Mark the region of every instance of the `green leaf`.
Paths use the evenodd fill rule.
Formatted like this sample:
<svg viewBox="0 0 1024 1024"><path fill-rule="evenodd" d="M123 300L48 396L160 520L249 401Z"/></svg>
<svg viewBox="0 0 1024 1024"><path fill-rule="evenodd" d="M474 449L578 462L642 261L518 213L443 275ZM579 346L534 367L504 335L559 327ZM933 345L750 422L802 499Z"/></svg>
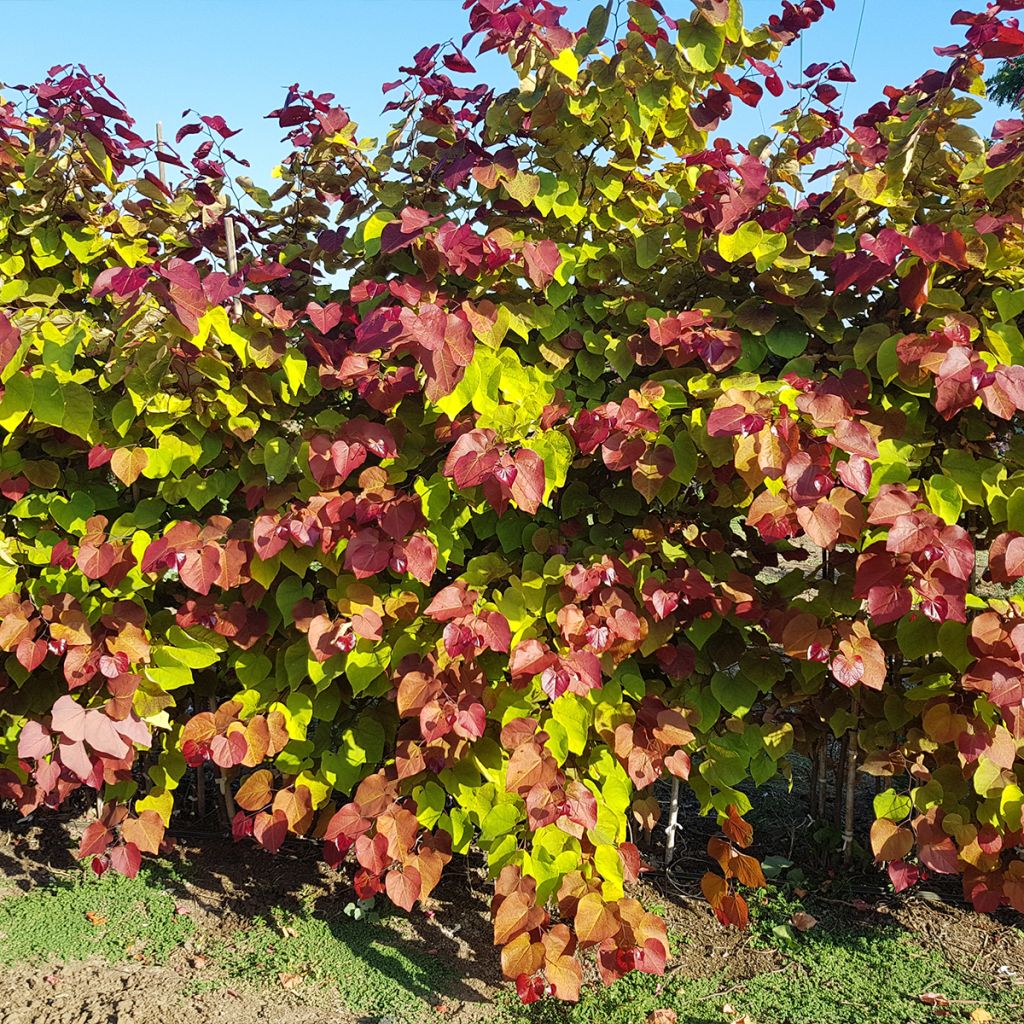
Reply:
<svg viewBox="0 0 1024 1024"><path fill-rule="evenodd" d="M963 672L975 660L975 656L969 651L967 644L968 631L966 625L952 620L947 620L940 625L938 636L939 649L943 657L957 669Z"/></svg>
<svg viewBox="0 0 1024 1024"><path fill-rule="evenodd" d="M487 812L481 823L481 830L479 838L482 843L487 843L511 833L521 818L520 812L513 803L502 803L494 806Z"/></svg>
<svg viewBox="0 0 1024 1024"><path fill-rule="evenodd" d="M308 367L307 359L300 353L294 350L289 350L282 356L281 363L290 389L293 395L298 395L304 381Z"/></svg>
<svg viewBox="0 0 1024 1024"><path fill-rule="evenodd" d="M984 798L995 788L1002 788L1002 769L985 755L981 755L978 759L972 782L976 793Z"/></svg>
<svg viewBox="0 0 1024 1024"><path fill-rule="evenodd" d="M1011 323L1019 315L1024 311L1024 289L1018 289L1011 291L1003 287L995 287L992 293L992 298L995 303L1001 321L1005 324Z"/></svg>
<svg viewBox="0 0 1024 1024"><path fill-rule="evenodd" d="M346 656L345 675L351 685L354 694L359 694L368 688L370 684L384 672L390 662L390 647L386 645L372 646L369 641L360 640L356 648Z"/></svg>
<svg viewBox="0 0 1024 1024"><path fill-rule="evenodd" d="M912 799L909 795L899 793L896 789L887 789L876 795L873 800L874 813L876 818L885 818L897 822L904 820L910 813L913 807Z"/></svg>
<svg viewBox="0 0 1024 1024"><path fill-rule="evenodd" d="M711 25L697 13L694 21L680 22L679 27L679 40L686 60L697 72L711 73L718 69L721 60L725 40L724 27Z"/></svg>
<svg viewBox="0 0 1024 1024"><path fill-rule="evenodd" d="M664 231L659 228L646 232L635 239L636 259L638 266L642 269L648 269L657 263L662 254L664 239Z"/></svg>
<svg viewBox="0 0 1024 1024"><path fill-rule="evenodd" d="M281 438L271 438L264 447L264 465L269 480L273 482L285 480L294 465L294 457L291 445L285 440Z"/></svg>
<svg viewBox="0 0 1024 1024"><path fill-rule="evenodd" d="M795 327L778 326L769 331L764 339L770 352L782 358L790 359L800 355L807 349L808 337L806 331Z"/></svg>
<svg viewBox="0 0 1024 1024"><path fill-rule="evenodd" d="M33 405L34 387L32 379L21 374L15 374L6 384L3 397L0 401L0 428L11 434L23 420Z"/></svg>
<svg viewBox="0 0 1024 1024"><path fill-rule="evenodd" d="M897 642L905 658L910 661L916 661L933 653L939 648L939 624L919 612L902 616L897 625Z"/></svg>
<svg viewBox="0 0 1024 1024"><path fill-rule="evenodd" d="M759 694L758 688L753 682L737 672L716 672L711 681L711 691L724 709L736 717L743 717L752 709Z"/></svg>
<svg viewBox="0 0 1024 1024"><path fill-rule="evenodd" d="M942 474L934 474L925 484L925 491L927 500L933 512L941 518L949 525L953 525L958 521L963 505L963 499L954 480Z"/></svg>
<svg viewBox="0 0 1024 1024"><path fill-rule="evenodd" d="M551 704L552 717L563 726L566 732L569 752L579 755L585 752L591 721L591 710L580 697L572 694L565 694Z"/></svg>

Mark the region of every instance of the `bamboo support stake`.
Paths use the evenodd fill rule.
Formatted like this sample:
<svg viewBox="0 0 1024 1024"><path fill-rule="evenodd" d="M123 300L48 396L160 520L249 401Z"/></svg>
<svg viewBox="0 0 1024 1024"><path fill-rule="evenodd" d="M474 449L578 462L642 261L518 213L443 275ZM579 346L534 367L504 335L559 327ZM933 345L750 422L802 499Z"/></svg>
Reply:
<svg viewBox="0 0 1024 1024"><path fill-rule="evenodd" d="M234 276L238 269L234 218L229 215L225 215L225 231L227 251L227 264L229 276ZM241 318L242 314L241 299L236 295L233 300L233 313L236 320Z"/></svg>
<svg viewBox="0 0 1024 1024"><path fill-rule="evenodd" d="M672 860L675 846L676 833L678 826L680 783L678 777L673 776L671 786L671 793L669 819L666 828L665 866L667 869Z"/></svg>
<svg viewBox="0 0 1024 1024"><path fill-rule="evenodd" d="M162 153L164 148L163 133L163 125L161 121L156 122L156 144L158 153ZM165 167L163 161L158 160L158 173L162 185L167 186Z"/></svg>

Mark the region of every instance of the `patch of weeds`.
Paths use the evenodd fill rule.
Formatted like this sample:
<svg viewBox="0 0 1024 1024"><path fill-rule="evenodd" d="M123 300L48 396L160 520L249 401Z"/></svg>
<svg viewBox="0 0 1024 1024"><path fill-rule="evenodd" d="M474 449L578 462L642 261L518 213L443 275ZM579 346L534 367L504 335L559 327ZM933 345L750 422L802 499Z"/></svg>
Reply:
<svg viewBox="0 0 1024 1024"><path fill-rule="evenodd" d="M445 969L439 959L409 948L390 917L376 923L367 916L342 915L329 920L316 914L310 901L298 915L274 909L270 920L259 921L235 934L230 941L211 946L208 954L228 977L260 986L280 986L282 975L307 988L330 989L352 1012L393 1019L398 1024L411 1024L433 1018L432 1006L444 1001L444 993L452 988L452 971Z"/></svg>
<svg viewBox="0 0 1024 1024"><path fill-rule="evenodd" d="M780 949L791 960L788 970L757 975L729 996L738 1013L747 1014L756 1024L920 1024L936 1020L936 1010L920 997L935 992L950 1002L943 1010L947 1020L969 1020L970 1010L982 1007L1000 1024L1017 1024L1024 1019L1018 993L996 991L955 971L938 952L924 949L897 926L873 920L866 924L817 907L811 897L805 904L784 891L773 889L751 899L752 942ZM794 924L794 915L807 912L808 907L820 917L818 923L803 933Z"/></svg>
<svg viewBox="0 0 1024 1024"><path fill-rule="evenodd" d="M580 1003L574 1005L547 1000L523 1006L511 987L503 988L496 999L493 1013L486 1024L641 1024L652 1009L669 1008L677 1012L677 1024L722 1024L721 1007L724 1000L719 993L725 985L720 976L698 979L679 978L669 974L661 978L634 972L607 987L588 986L582 991Z"/></svg>
<svg viewBox="0 0 1024 1024"><path fill-rule="evenodd" d="M109 872L98 878L90 872L83 872L26 893L0 899L0 964L57 959L69 961L99 956L113 963L129 956L140 956L150 963L163 963L186 939L195 927L187 917L175 915L175 900L162 884L168 876L166 868L147 865L134 880Z"/></svg>

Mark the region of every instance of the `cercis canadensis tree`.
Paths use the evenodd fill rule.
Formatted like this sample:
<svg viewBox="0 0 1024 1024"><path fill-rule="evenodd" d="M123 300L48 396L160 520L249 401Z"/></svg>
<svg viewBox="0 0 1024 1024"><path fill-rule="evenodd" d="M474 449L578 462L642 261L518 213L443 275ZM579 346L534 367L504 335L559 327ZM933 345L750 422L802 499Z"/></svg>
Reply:
<svg viewBox="0 0 1024 1024"><path fill-rule="evenodd" d="M990 143L972 126L988 60L1024 54L1013 0L954 17L966 41L937 51L943 63L853 118L840 107L849 67L815 62L787 86L778 58L833 2L786 0L764 26L745 28L739 0L696 0L674 20L657 0L602 5L575 31L547 0L467 0L469 30L463 42L423 48L385 89L397 124L380 145L364 141L335 97L292 88L274 117L291 144L272 195L244 175L223 118L197 115L158 153L101 80L79 67L56 67L42 84L5 90L0 107L0 514L5 528L0 553L0 793L25 813L59 805L82 786L102 794L103 815L86 829L79 855L129 875L162 846L186 770L211 761L239 807L232 829L275 852L291 833L318 838L330 864L351 866L360 896L383 892L407 910L432 892L451 856L481 849L494 882L494 939L523 999L579 997L581 951L594 949L602 978L664 970L668 949L664 924L625 892L642 867L637 842L658 820L657 781L682 779L720 827L702 889L723 922L746 923L741 887L764 881L750 846L748 779L761 785L829 736L844 737L860 770L891 781L876 800L870 844L899 889L926 872L959 873L976 908L1023 907L1024 606L1010 586L1024 575L1024 336L1024 121L1000 121ZM774 132L740 145L728 140L731 110L789 94ZM472 47L506 57L518 84L504 92L477 83ZM240 269L225 273L227 213L239 228Z"/></svg>

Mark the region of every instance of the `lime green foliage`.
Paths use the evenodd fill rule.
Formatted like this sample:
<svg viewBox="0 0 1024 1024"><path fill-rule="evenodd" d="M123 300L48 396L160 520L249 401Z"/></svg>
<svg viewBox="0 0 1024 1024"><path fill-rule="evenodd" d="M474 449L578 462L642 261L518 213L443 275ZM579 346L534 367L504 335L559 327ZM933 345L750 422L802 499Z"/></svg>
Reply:
<svg viewBox="0 0 1024 1024"><path fill-rule="evenodd" d="M335 992L349 1009L357 1013L391 1018L398 1024L410 1024L434 1018L432 1007L442 1001L451 984L452 963L419 950L411 951L403 939L399 919L392 918L378 924L354 920L340 914L327 920L308 902L298 914L274 909L271 921L261 921L233 936L231 940L210 950L214 963L231 978L257 985L280 986L280 973L301 975L307 996L312 990Z"/></svg>
<svg viewBox="0 0 1024 1024"><path fill-rule="evenodd" d="M162 884L163 873L149 865L133 880L109 872L100 878L82 873L21 896L12 895L0 900L0 964L8 965L23 961L78 960L99 956L112 962L125 959L127 955L141 954L147 962L162 963L192 934L194 924L187 916L175 915L175 900Z"/></svg>

